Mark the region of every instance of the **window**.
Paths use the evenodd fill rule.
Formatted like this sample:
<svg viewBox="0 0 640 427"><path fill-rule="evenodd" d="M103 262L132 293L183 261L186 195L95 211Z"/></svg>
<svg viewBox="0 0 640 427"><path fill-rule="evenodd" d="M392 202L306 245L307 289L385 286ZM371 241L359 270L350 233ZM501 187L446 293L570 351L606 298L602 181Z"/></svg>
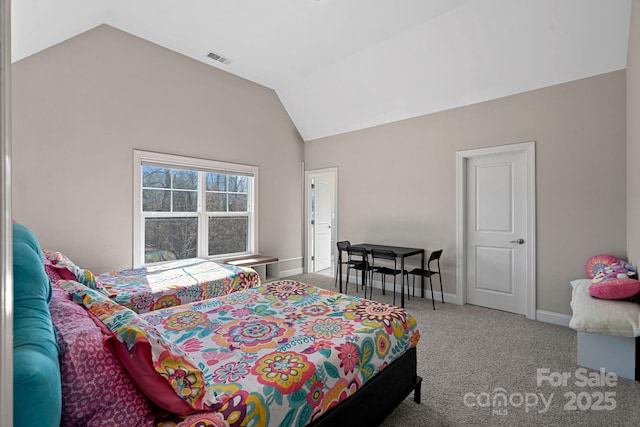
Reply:
<svg viewBox="0 0 640 427"><path fill-rule="evenodd" d="M257 245L257 167L134 150L134 267L159 261L197 257L204 258L216 258L253 253Z"/></svg>

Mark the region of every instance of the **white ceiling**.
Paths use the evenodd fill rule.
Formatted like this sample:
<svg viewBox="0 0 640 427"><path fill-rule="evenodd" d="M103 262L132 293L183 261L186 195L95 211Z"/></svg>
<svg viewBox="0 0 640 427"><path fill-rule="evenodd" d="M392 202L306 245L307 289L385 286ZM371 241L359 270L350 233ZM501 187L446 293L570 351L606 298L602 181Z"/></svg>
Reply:
<svg viewBox="0 0 640 427"><path fill-rule="evenodd" d="M12 5L12 56L14 62L99 25L106 24L275 90L304 140L311 140L505 96L625 68L631 7L631 0L181 0L13 0ZM224 65L205 57L211 50L230 59L230 65Z"/></svg>

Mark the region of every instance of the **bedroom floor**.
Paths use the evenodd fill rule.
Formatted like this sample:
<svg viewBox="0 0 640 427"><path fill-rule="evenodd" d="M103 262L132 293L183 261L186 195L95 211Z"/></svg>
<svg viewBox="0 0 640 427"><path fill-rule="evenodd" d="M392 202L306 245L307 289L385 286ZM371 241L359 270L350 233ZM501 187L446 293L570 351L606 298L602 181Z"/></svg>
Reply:
<svg viewBox="0 0 640 427"><path fill-rule="evenodd" d="M429 299L412 298L406 302L406 309L416 317L422 337L418 345L418 374L423 377L421 405L414 404L412 394L380 425L385 427L406 426L495 426L562 425L600 426L604 425L635 426L640 416L640 383L620 377L613 386L605 385L597 371L581 371L576 361L576 332L569 328L526 319L524 316L470 305L461 306L437 301L435 312ZM333 275L303 274L286 278L297 280L335 291ZM538 386L539 368L551 375L570 375L564 385L542 380ZM391 291L382 297L380 289L373 289L373 299L391 303ZM501 405L500 396L507 396L506 404ZM354 288L350 285L348 294L353 294ZM356 295L363 296L360 289Z"/></svg>

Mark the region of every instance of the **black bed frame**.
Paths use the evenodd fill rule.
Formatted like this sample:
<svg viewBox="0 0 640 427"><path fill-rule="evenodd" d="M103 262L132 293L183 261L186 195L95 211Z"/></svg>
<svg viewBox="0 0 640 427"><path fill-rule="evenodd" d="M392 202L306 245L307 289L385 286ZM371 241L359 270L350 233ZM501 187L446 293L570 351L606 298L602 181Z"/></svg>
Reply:
<svg viewBox="0 0 640 427"><path fill-rule="evenodd" d="M410 348L408 351L367 382L354 395L343 401L334 408L313 422L308 426L317 427L326 427L345 426L354 427L361 426L365 427L378 426L413 390L414 394L414 402L419 404L421 399L421 386L422 378L417 375L417 357L415 348Z"/></svg>
<svg viewBox="0 0 640 427"><path fill-rule="evenodd" d="M640 381L640 337L636 337L635 340L635 373L634 377L635 381Z"/></svg>

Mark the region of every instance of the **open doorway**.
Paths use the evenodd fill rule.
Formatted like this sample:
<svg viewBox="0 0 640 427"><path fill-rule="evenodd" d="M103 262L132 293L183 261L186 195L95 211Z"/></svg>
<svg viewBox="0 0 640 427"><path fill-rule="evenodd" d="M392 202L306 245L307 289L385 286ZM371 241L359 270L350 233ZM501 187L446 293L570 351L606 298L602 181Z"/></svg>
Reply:
<svg viewBox="0 0 640 427"><path fill-rule="evenodd" d="M337 236L337 168L322 169L306 171L305 174L305 272L311 273L332 274L335 269L335 253L334 249Z"/></svg>

